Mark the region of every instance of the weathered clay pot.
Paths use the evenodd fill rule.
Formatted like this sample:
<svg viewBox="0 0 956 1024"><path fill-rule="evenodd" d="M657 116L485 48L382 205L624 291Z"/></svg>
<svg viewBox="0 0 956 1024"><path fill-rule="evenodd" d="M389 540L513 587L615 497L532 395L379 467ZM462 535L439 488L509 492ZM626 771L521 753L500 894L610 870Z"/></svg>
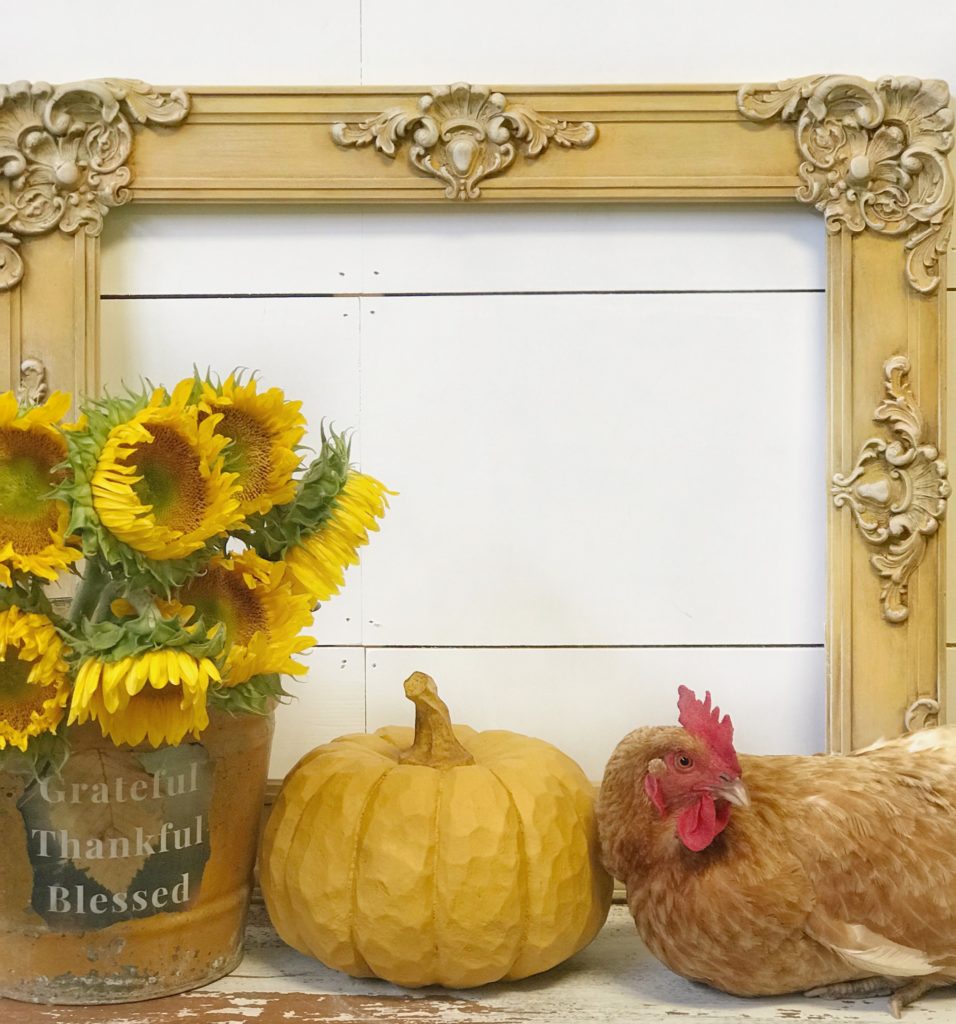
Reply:
<svg viewBox="0 0 956 1024"><path fill-rule="evenodd" d="M201 741L153 750L147 746L117 748L91 725L71 731L72 752L61 775L37 781L12 773L0 773L0 995L33 1002L102 1003L138 1000L176 993L211 982L233 970L240 960L273 727L272 717L215 714Z"/></svg>

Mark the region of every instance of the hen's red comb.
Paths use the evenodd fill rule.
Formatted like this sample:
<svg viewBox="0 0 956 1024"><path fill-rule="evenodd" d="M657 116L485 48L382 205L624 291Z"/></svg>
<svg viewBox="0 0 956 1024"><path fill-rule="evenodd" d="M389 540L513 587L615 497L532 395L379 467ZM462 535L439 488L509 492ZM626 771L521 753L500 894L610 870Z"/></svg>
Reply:
<svg viewBox="0 0 956 1024"><path fill-rule="evenodd" d="M702 703L688 687L681 685L679 689L679 722L688 732L708 745L712 752L718 756L724 763L739 773L740 769L733 743L733 726L729 715L720 716L720 708L711 706L711 695L708 690Z"/></svg>

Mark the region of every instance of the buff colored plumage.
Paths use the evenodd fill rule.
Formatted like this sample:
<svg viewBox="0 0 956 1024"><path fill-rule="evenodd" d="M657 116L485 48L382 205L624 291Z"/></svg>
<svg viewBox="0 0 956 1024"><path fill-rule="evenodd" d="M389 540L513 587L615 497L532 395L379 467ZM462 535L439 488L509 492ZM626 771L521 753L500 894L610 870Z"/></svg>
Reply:
<svg viewBox="0 0 956 1024"><path fill-rule="evenodd" d="M929 729L849 756L740 756L736 774L699 721L686 728L643 728L625 736L608 762L597 810L605 863L627 886L628 902L640 933L651 952L677 973L739 996L771 995L805 991L832 997L890 994L893 1015L926 991L956 981L956 728Z"/></svg>

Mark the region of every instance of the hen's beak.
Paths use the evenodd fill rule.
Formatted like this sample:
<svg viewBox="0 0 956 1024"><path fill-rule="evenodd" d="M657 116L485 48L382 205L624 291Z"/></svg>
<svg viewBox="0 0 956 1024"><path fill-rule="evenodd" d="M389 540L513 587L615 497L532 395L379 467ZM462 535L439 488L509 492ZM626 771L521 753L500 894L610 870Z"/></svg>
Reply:
<svg viewBox="0 0 956 1024"><path fill-rule="evenodd" d="M750 799L746 788L740 778L731 779L727 776L722 776L720 782L711 789L712 795L717 799L722 799L735 806L746 808L750 806Z"/></svg>

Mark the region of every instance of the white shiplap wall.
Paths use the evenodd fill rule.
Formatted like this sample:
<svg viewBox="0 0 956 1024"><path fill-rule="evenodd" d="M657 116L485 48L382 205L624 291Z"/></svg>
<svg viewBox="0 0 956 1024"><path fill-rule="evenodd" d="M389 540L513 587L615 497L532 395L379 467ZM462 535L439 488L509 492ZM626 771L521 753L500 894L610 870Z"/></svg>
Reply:
<svg viewBox="0 0 956 1024"><path fill-rule="evenodd" d="M762 210L655 208L556 210L258 211L250 215L118 210L104 249L103 366L107 384L140 374L172 381L192 364L261 366L265 380L303 398L309 417L356 425L360 464L402 492L343 595L323 608L316 623L319 642L295 713L281 716L273 770L280 773L317 739L409 718L400 683L414 667L432 672L461 720L541 734L563 746L597 777L613 744L632 724L671 719L677 682L712 688L735 710L742 746L763 750L814 750L823 739L823 577L824 299L820 224L804 211L782 207ZM728 247L747 255L734 266L725 258Z"/></svg>
<svg viewBox="0 0 956 1024"><path fill-rule="evenodd" d="M261 366L265 381L304 399L309 416L358 427L356 455L402 493L344 594L321 610L309 675L296 710L281 715L272 770L279 775L308 747L339 732L409 719L399 684L413 667L434 673L459 720L538 733L564 746L596 778L615 740L637 723L672 720L676 683L712 688L735 717L741 749L817 750L823 742L823 240L820 220L795 206L759 210L669 208L120 210L110 213L104 240L103 356L107 383L142 374L170 381L197 364ZM908 13L888 0L857 8L810 0L789 10L751 1L671 5L595 0L586 7L522 0L465 9L443 3L342 0L320 4L166 0L160 11L102 2L96 18L79 18L64 0L3 13L12 47L0 62L0 80L132 75L158 83L325 84L473 81L492 83L769 80L815 72L906 73L956 80L956 10L950 0L933 0Z"/></svg>

